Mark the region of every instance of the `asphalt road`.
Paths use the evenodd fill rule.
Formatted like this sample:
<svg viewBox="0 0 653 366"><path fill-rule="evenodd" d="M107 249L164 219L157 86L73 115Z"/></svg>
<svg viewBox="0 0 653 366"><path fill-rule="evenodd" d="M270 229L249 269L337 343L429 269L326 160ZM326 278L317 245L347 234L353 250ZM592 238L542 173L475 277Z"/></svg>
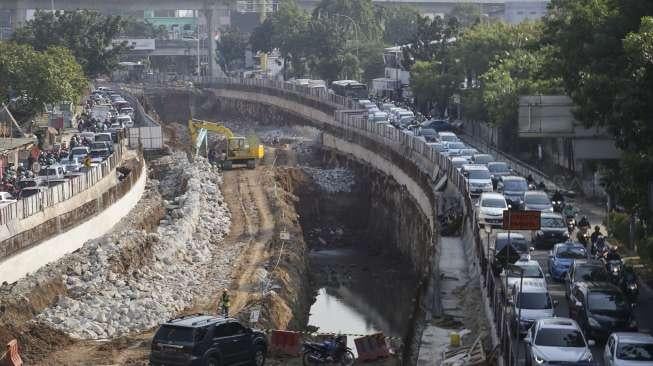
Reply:
<svg viewBox="0 0 653 366"><path fill-rule="evenodd" d="M635 311L635 317L641 332L651 333L653 329L653 296L653 290L644 283L641 283L639 301ZM550 295L553 299L558 301L558 305L555 310L556 317L569 317L569 306L565 296L564 284L553 281L553 279L547 278L547 284ZM548 273L547 261L549 252L545 250L537 250L531 253L532 258L539 262L544 272ZM600 365L604 365L603 360L604 343L598 343L592 348L593 358ZM520 339L519 356L520 364L525 364L525 353L524 344ZM493 230L490 236L490 243L493 243L496 232L501 232L504 230ZM481 236L485 245L487 245L487 234L481 229ZM531 232L527 231L519 231L529 240L531 236Z"/></svg>

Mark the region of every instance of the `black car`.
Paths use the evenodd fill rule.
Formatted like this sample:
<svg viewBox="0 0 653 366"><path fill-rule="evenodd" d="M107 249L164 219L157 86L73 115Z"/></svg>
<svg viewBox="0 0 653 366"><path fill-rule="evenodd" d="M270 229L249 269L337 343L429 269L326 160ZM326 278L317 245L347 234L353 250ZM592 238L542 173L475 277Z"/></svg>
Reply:
<svg viewBox="0 0 653 366"><path fill-rule="evenodd" d="M528 189L528 185L526 179L522 177L514 176L501 176L497 184L497 191L504 194L507 202L511 207L513 209L519 209L523 207L524 201L524 197L525 193Z"/></svg>
<svg viewBox="0 0 653 366"><path fill-rule="evenodd" d="M437 119L430 119L432 120L428 120L421 123L421 127L423 128L427 128L432 129L438 132L451 131L455 130L454 129L452 125L447 122L449 121Z"/></svg>
<svg viewBox="0 0 653 366"><path fill-rule="evenodd" d="M625 332L637 331L637 325L634 319L632 307L620 289L616 286L610 283L602 282L583 282L574 287L571 292L569 304L569 308L570 316L578 322L587 337L591 339L605 340L608 336L614 332L627 331Z"/></svg>
<svg viewBox="0 0 653 366"><path fill-rule="evenodd" d="M565 296L568 300L572 290L572 289L582 282L610 282L610 277L602 262L594 260L586 261L588 260L575 260L571 266L565 278Z"/></svg>
<svg viewBox="0 0 653 366"><path fill-rule="evenodd" d="M565 242L569 240L569 232L564 218L559 213L542 212L540 218L541 223L540 230L536 231L532 239L535 248L543 248L550 249L557 243Z"/></svg>
<svg viewBox="0 0 653 366"><path fill-rule="evenodd" d="M495 273L498 274L505 268L507 264L513 264L522 257L522 255L529 253L530 248L524 236L519 233L510 233L502 232L497 234L494 242L495 254L492 263L492 267Z"/></svg>
<svg viewBox="0 0 653 366"><path fill-rule="evenodd" d="M205 366L250 365L261 366L265 363L267 348L267 342L264 334L243 326L236 319L218 317L207 315L195 314L168 321L159 328L153 339L151 348L150 361L150 366L177 366Z"/></svg>
<svg viewBox="0 0 653 366"><path fill-rule="evenodd" d="M437 131L434 130L430 128L421 128L420 131L420 135L422 135L427 142L436 142L437 140Z"/></svg>

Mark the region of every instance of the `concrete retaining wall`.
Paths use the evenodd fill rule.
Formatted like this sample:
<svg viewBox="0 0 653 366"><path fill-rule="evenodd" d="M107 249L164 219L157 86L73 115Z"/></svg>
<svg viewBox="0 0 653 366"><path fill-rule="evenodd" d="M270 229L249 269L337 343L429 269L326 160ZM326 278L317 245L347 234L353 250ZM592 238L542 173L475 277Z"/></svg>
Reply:
<svg viewBox="0 0 653 366"><path fill-rule="evenodd" d="M52 231L56 233L57 228L65 229L61 233L16 254L0 262L0 281L13 282L29 273L34 271L51 262L59 259L65 255L81 247L86 241L100 237L110 231L138 202L144 191L147 178L147 168L143 161L139 172L134 172L134 181L125 180L112 191L97 194L94 200L69 213L54 218L45 222L37 227L38 231L48 233ZM120 196L121 192L123 195L112 204L93 216L98 207L102 207L102 202L111 202L111 196ZM78 221L74 219L87 220L67 231L66 223Z"/></svg>

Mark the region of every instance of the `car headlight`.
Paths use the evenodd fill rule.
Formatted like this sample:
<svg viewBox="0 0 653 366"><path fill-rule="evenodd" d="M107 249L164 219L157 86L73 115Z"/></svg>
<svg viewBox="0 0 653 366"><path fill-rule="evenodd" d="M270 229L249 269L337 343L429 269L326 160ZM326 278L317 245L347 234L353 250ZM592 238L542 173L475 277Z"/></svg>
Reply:
<svg viewBox="0 0 653 366"><path fill-rule="evenodd" d="M544 359L537 355L534 355L534 359L537 364L542 364L546 361Z"/></svg>
<svg viewBox="0 0 653 366"><path fill-rule="evenodd" d="M542 236L544 235L543 231L539 230L536 232L536 236Z"/></svg>
<svg viewBox="0 0 653 366"><path fill-rule="evenodd" d="M618 273L618 269L615 265L613 268L612 266L612 271L614 274Z"/></svg>
<svg viewBox="0 0 653 366"><path fill-rule="evenodd" d="M600 327L600 323L595 319L590 317L589 319L588 317L588 322L591 327Z"/></svg>
<svg viewBox="0 0 653 366"><path fill-rule="evenodd" d="M637 288L637 284L633 283L632 283L628 285L628 289L631 290L636 290Z"/></svg>

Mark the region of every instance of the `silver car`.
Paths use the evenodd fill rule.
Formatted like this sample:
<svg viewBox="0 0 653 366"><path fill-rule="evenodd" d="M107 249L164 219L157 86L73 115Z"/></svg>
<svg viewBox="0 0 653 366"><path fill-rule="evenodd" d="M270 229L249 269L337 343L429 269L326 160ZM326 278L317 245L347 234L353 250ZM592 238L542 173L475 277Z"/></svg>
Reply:
<svg viewBox="0 0 653 366"><path fill-rule="evenodd" d="M631 332L618 332L610 335L606 344L604 351L604 364L608 366L628 366L653 365L653 336L648 334Z"/></svg>
<svg viewBox="0 0 653 366"><path fill-rule="evenodd" d="M544 212L554 212L553 207L550 200L548 196L545 192L539 191L529 191L524 194L524 210L532 210Z"/></svg>
<svg viewBox="0 0 653 366"><path fill-rule="evenodd" d="M554 317L554 308L557 304L557 300L552 300L550 295L547 290L546 284L540 281L529 279L524 279L523 282L519 282L512 289L511 297L509 300L512 315L513 329L519 327L520 336L524 335L536 320ZM521 292L519 289L521 283Z"/></svg>
<svg viewBox="0 0 653 366"><path fill-rule="evenodd" d="M537 320L529 330L524 340L526 344L526 365L538 365L547 364L588 362L592 361L592 354L589 347L596 345L593 340L586 340L581 330L578 325L574 320L567 318L548 318Z"/></svg>

